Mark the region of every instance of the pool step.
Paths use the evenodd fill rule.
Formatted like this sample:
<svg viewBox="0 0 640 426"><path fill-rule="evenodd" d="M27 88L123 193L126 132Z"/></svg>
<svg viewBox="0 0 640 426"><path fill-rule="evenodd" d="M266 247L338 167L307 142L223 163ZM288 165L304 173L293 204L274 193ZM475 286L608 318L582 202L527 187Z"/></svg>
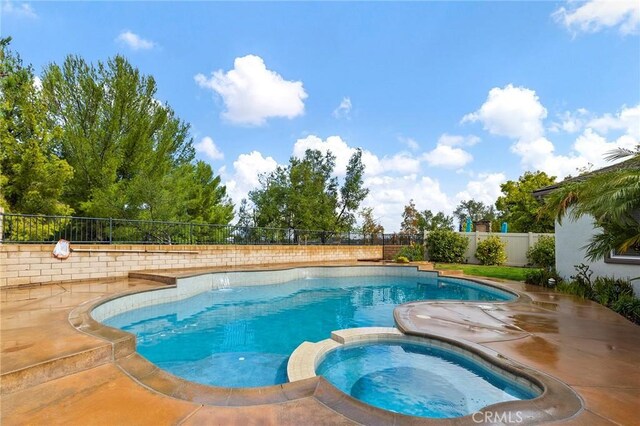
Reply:
<svg viewBox="0 0 640 426"><path fill-rule="evenodd" d="M440 276L456 276L454 277L460 276L464 276L464 274L463 270L437 270Z"/></svg>
<svg viewBox="0 0 640 426"><path fill-rule="evenodd" d="M88 333L92 337L79 335L75 338L85 342L76 350L19 368L0 374L0 395L5 395L63 377L106 364L135 352L135 336L131 334L106 326L92 319L86 309L93 303L83 303L69 314L68 318L69 324L84 333ZM11 349L4 349L5 353Z"/></svg>
<svg viewBox="0 0 640 426"><path fill-rule="evenodd" d="M0 376L0 394L5 395L31 387L46 382L99 366L112 361L112 345L106 342L104 345L91 349L49 360L23 368L5 373Z"/></svg>

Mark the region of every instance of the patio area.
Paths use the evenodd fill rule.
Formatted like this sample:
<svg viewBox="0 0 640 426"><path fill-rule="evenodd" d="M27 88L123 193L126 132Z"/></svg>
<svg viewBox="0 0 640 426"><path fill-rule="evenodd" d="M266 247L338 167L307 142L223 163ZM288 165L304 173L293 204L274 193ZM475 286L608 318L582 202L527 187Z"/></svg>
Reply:
<svg viewBox="0 0 640 426"><path fill-rule="evenodd" d="M161 287L167 284L142 278L125 278L8 289L1 290L2 374L2 401L0 421L3 425L44 424L395 424L406 423L433 424L461 424L457 419L445 420L416 419L390 413L382 416L351 400L321 379L310 379L275 390L227 391L214 405L198 392L198 388L167 382L165 376L137 369L136 354L127 355L133 340L121 339L109 327L100 327L89 334L82 332L82 323L75 314L79 306L89 307L103 297ZM637 424L637 408L640 403L640 328L613 312L595 303L552 292L548 289L511 282L499 283L524 295L520 300L497 307L486 303L440 302L420 302L403 305L394 312L399 328L407 334L438 336L479 344L519 363L557 378L570 386L582 398L584 408L569 420L559 420L552 409L539 422L585 425L595 424ZM498 333L496 324L509 327L513 333ZM557 401L559 411L564 401Z"/></svg>

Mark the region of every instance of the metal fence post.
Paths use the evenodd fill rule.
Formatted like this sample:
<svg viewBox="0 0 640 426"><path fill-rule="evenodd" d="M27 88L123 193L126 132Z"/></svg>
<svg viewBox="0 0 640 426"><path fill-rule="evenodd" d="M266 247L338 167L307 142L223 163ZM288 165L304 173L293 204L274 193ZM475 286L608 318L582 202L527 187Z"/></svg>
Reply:
<svg viewBox="0 0 640 426"><path fill-rule="evenodd" d="M109 244L112 244L112 234L113 220L110 216L109 221Z"/></svg>

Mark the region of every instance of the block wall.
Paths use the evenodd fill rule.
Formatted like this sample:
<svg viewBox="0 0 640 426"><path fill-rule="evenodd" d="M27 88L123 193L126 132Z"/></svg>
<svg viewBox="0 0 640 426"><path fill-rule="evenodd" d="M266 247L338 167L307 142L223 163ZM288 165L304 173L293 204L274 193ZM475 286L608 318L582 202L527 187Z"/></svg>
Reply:
<svg viewBox="0 0 640 426"><path fill-rule="evenodd" d="M54 245L14 244L0 245L0 288L20 286L72 280L127 276L130 271L215 267L225 266L260 265L307 262L355 261L359 259L382 258L382 246L268 246L264 245L168 246L134 245L72 245L73 252L67 260L59 260L52 256Z"/></svg>

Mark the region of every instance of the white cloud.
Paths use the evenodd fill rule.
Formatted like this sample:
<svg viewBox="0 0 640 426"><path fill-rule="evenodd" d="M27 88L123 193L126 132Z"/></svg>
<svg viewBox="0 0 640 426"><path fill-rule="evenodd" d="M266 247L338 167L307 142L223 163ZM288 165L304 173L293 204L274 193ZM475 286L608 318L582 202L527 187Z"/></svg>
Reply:
<svg viewBox="0 0 640 426"><path fill-rule="evenodd" d="M149 40L145 39L138 35L128 30L121 32L115 40L120 43L125 45L133 50L148 50L154 48L156 44Z"/></svg>
<svg viewBox="0 0 640 426"><path fill-rule="evenodd" d="M209 78L202 74L197 74L194 78L197 84L201 87L212 90L222 98L226 109L222 114L223 118L237 124L264 125L269 117L285 117L291 119L304 113L304 101L308 96L304 89L301 81L287 81L277 73L266 68L263 59L252 54L234 59L234 68L226 73L222 70L215 71Z"/></svg>
<svg viewBox="0 0 640 426"><path fill-rule="evenodd" d="M473 135L468 136L450 135L445 133L441 135L436 146L433 150L423 154L423 159L431 166L449 168L460 168L473 161L473 156L468 152L455 146L472 146L479 142L479 138Z"/></svg>
<svg viewBox="0 0 640 426"><path fill-rule="evenodd" d="M578 169L582 169L588 166L590 163L598 167L602 166L606 164L604 158L600 157L581 155L581 152L571 152L567 155L560 155L555 153L555 145L545 137L541 137L532 141L520 140L511 147L511 151L521 156L523 168L527 170L540 170L557 177L561 179L569 175L575 175Z"/></svg>
<svg viewBox="0 0 640 426"><path fill-rule="evenodd" d="M400 174L416 173L420 173L420 160L405 152L401 152L390 156L385 156L380 160L381 172Z"/></svg>
<svg viewBox="0 0 640 426"><path fill-rule="evenodd" d="M482 202L486 205L494 205L497 197L501 195L500 185L506 181L506 176L502 173L487 173L485 174L480 174L477 180L473 180L469 181L465 189L457 194L455 198L458 202L471 199Z"/></svg>
<svg viewBox="0 0 640 426"><path fill-rule="evenodd" d="M550 140L545 137L541 137L531 140L523 139L519 140L511 146L511 151L520 156L522 167L526 170L540 170L545 172L550 175L562 178L568 175L575 175L577 170L586 167L590 162L588 158L573 151L567 155L562 155L556 154L554 145ZM591 163L600 166L606 163L602 157Z"/></svg>
<svg viewBox="0 0 640 426"><path fill-rule="evenodd" d="M587 126L592 128L604 134L606 134L612 130L621 130L635 139L640 139L640 104L634 107L624 107L615 115L609 114L605 114L600 117L596 117L589 121Z"/></svg>
<svg viewBox="0 0 640 426"><path fill-rule="evenodd" d="M273 171L278 167L278 163L270 156L266 157L260 152L255 150L247 154L241 154L233 163L233 173L229 176L225 167L220 172L227 188L228 193L237 205L242 198L247 198L249 191L258 187L260 183L259 179L261 174L267 174Z"/></svg>
<svg viewBox="0 0 640 426"><path fill-rule="evenodd" d="M202 153L214 160L220 160L224 159L224 155L215 144L212 138L208 136L206 136L199 142L193 145L197 151Z"/></svg>
<svg viewBox="0 0 640 426"><path fill-rule="evenodd" d="M430 166L449 168L460 168L471 162L473 159L472 155L460 148L455 148L448 145L444 145L438 144L435 149L424 154L424 158Z"/></svg>
<svg viewBox="0 0 640 426"><path fill-rule="evenodd" d="M352 109L352 105L351 101L349 97L344 97L338 107L334 110L332 114L334 117L339 119L342 118L350 119L350 114Z"/></svg>
<svg viewBox="0 0 640 426"><path fill-rule="evenodd" d="M480 138L476 136L472 135L463 136L459 135L452 135L445 133L440 136L438 141L438 145L455 146L471 146L475 145L480 142Z"/></svg>
<svg viewBox="0 0 640 426"><path fill-rule="evenodd" d="M583 129L588 120L590 115L589 111L584 108L580 108L574 112L568 111L557 115L560 121L558 122L553 122L549 128L550 132L557 132L576 133Z"/></svg>
<svg viewBox="0 0 640 426"><path fill-rule="evenodd" d="M552 124L551 129L556 132L563 131L567 133L582 131L568 154L563 155L555 153L555 146L544 134L544 120L548 113L533 90L508 85L504 89L496 88L490 90L488 98L478 111L464 117L463 122L480 121L490 133L510 137L514 142L511 147L511 151L520 156L523 168L527 170L542 170L549 174L562 178L570 174L575 174L577 169L584 168L590 163L597 168L607 165L604 155L610 150L620 147L632 148L640 142L640 105L630 108L624 107L615 115L605 114L600 117L594 117L585 109L580 109L573 113L563 113L564 122ZM613 140L608 140L603 136L612 131L618 132L618 136Z"/></svg>
<svg viewBox="0 0 640 426"><path fill-rule="evenodd" d="M314 135L310 135L296 141L293 148L293 156L300 158L304 157L305 151L309 149L318 150L325 154L329 150L336 158L336 163L335 172L336 176L345 176L349 160L357 148L349 146L340 136L331 136L323 140L319 137ZM409 153L405 152L400 152L390 156L385 156L381 158L367 150L363 150L362 157L362 161L365 166L365 174L375 176L386 172L394 174L406 174L419 172L420 168L420 159L413 156Z"/></svg>
<svg viewBox="0 0 640 426"><path fill-rule="evenodd" d="M532 139L543 135L544 131L541 121L547 117L547 111L539 101L535 91L522 87L515 87L511 83L503 88L491 88L487 99L480 109L463 117L462 122L481 122L486 130L492 134L517 139L521 138Z"/></svg>
<svg viewBox="0 0 640 426"><path fill-rule="evenodd" d="M579 32L588 33L595 33L607 28L611 28L618 27L619 32L623 34L637 33L640 28L640 2L637 0L591 0L584 3L569 2L572 6L577 3L576 7L561 7L552 14L555 20L565 26L567 29L575 34Z"/></svg>
<svg viewBox="0 0 640 426"><path fill-rule="evenodd" d="M363 203L363 207L374 207L374 214L385 228L385 232L391 232L399 230L404 207L413 199L418 210L430 209L435 212L440 211L450 214L454 207L449 197L441 190L439 181L427 176L420 176L416 174L411 174L404 176L390 176L386 175L369 177L365 179L364 185L370 189L370 193Z"/></svg>
<svg viewBox="0 0 640 426"><path fill-rule="evenodd" d="M5 0L1 2L0 8L3 15L28 18L33 19L38 18L38 15L30 4L26 2L17 2L15 3L10 0Z"/></svg>
<svg viewBox="0 0 640 426"><path fill-rule="evenodd" d="M32 84L36 91L41 91L42 89L42 81L40 77L38 76L34 76L33 82Z"/></svg>
<svg viewBox="0 0 640 426"><path fill-rule="evenodd" d="M405 145L412 151L416 151L420 149L420 145L419 144L415 139L411 138L407 138L400 136L399 135L398 139L401 143Z"/></svg>
<svg viewBox="0 0 640 426"><path fill-rule="evenodd" d="M635 138L628 134L623 135L613 141L609 142L602 136L594 132L593 129L588 128L576 139L573 148L585 159L590 163L599 166L604 165L603 159L607 153L615 149L620 148L633 149L638 143L640 139Z"/></svg>

